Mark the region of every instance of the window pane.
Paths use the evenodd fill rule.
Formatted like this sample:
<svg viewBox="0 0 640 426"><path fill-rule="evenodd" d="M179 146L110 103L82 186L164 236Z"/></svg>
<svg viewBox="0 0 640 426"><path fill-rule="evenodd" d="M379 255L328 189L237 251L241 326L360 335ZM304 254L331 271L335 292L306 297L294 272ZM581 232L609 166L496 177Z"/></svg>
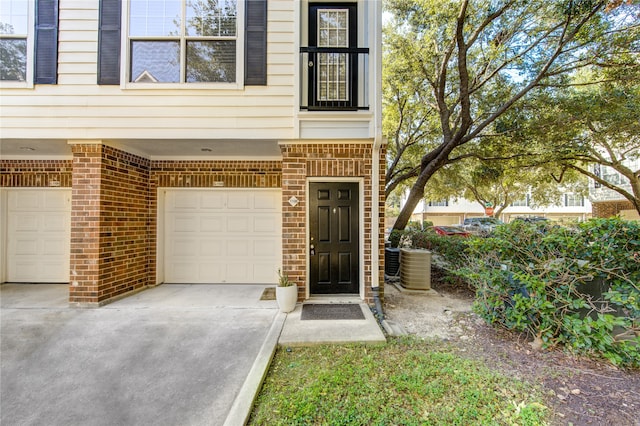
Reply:
<svg viewBox="0 0 640 426"><path fill-rule="evenodd" d="M181 0L131 0L130 5L130 25L129 32L130 36L177 36L181 35Z"/></svg>
<svg viewBox="0 0 640 426"><path fill-rule="evenodd" d="M0 39L0 80L9 81L26 81L27 43L26 39Z"/></svg>
<svg viewBox="0 0 640 426"><path fill-rule="evenodd" d="M236 36L236 19L237 13L235 0L231 1L220 0L215 2L200 0L187 0L186 17L187 36Z"/></svg>
<svg viewBox="0 0 640 426"><path fill-rule="evenodd" d="M318 79L319 87L317 100L322 101L344 101L348 100L347 92L348 88L348 77L347 54L337 53L318 53Z"/></svg>
<svg viewBox="0 0 640 426"><path fill-rule="evenodd" d="M194 42L192 41L187 43L187 82L236 82L236 41L214 41Z"/></svg>
<svg viewBox="0 0 640 426"><path fill-rule="evenodd" d="M28 0L0 0L0 34L14 34L27 35L28 31Z"/></svg>
<svg viewBox="0 0 640 426"><path fill-rule="evenodd" d="M566 193L568 194L565 194L565 206L569 207L584 206L584 202L583 197L575 194L570 193Z"/></svg>
<svg viewBox="0 0 640 426"><path fill-rule="evenodd" d="M326 9L324 10L318 10L318 47L348 47L348 10L334 10Z"/></svg>
<svg viewBox="0 0 640 426"><path fill-rule="evenodd" d="M132 53L131 62L131 82L146 82L172 83L180 81L180 43L177 41L133 41L131 49Z"/></svg>

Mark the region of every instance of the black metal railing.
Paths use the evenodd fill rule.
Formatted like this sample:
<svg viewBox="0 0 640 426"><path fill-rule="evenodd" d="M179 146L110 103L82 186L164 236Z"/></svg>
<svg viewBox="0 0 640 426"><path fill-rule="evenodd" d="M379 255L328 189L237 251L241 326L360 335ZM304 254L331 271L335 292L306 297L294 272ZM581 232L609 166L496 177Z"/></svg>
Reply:
<svg viewBox="0 0 640 426"><path fill-rule="evenodd" d="M341 110L348 111L369 109L369 48L336 48L314 47L301 47L300 76L301 80L300 89L301 109L308 110ZM338 84L336 80L331 81L331 76L325 75L325 81L321 75L319 56L324 55L325 60L337 60L342 62L344 66L344 73L341 77L339 83L346 86L339 96L327 96L325 89L327 85Z"/></svg>

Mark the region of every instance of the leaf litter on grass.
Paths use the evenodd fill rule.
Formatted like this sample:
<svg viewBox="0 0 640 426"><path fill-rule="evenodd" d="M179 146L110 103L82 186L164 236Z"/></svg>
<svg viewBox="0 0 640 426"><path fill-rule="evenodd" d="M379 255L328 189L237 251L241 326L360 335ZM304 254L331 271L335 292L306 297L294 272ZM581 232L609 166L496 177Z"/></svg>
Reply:
<svg viewBox="0 0 640 426"><path fill-rule="evenodd" d="M441 342L406 337L391 340L384 345L328 345L278 350L257 400L249 425L390 425L394 424L413 425L498 425L505 424L537 425L544 424L546 409L542 403L542 393L530 384L499 375L476 362L458 357Z"/></svg>

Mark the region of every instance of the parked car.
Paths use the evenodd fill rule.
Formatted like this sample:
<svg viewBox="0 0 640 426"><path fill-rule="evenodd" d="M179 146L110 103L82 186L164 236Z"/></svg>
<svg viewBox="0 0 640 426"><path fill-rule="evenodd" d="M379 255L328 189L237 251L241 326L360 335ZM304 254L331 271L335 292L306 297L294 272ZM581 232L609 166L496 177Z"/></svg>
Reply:
<svg viewBox="0 0 640 426"><path fill-rule="evenodd" d="M512 220L512 222L521 221L527 223L548 223L549 219L544 217L538 216L518 216Z"/></svg>
<svg viewBox="0 0 640 426"><path fill-rule="evenodd" d="M459 227L455 226L433 226L432 228L435 233L440 235L447 236L452 236L467 237L471 236L471 233Z"/></svg>
<svg viewBox="0 0 640 426"><path fill-rule="evenodd" d="M504 224L502 221L493 217L475 217L471 218L468 218L464 220L462 227L464 230L476 234L488 234L492 232L497 226Z"/></svg>

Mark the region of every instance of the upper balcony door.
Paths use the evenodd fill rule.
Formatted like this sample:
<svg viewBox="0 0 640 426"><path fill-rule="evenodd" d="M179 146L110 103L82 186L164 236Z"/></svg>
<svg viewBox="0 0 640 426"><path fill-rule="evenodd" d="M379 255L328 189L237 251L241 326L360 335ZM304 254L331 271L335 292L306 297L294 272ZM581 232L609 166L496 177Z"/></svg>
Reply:
<svg viewBox="0 0 640 426"><path fill-rule="evenodd" d="M356 4L339 4L333 3L327 4L315 3L310 6L309 15L309 59L308 63L309 71L309 109L318 109L322 110L333 109L343 110L348 109L357 109L358 89L357 73L358 69L357 36L357 13Z"/></svg>

